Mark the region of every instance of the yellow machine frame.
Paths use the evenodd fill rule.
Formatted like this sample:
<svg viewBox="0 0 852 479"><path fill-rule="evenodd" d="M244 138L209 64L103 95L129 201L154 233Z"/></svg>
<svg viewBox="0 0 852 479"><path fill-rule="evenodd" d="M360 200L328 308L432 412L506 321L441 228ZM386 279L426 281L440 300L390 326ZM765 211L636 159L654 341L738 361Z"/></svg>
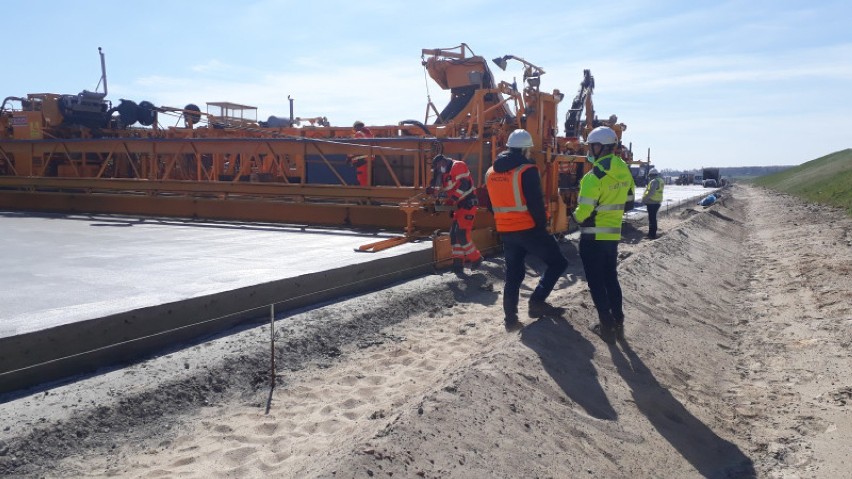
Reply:
<svg viewBox="0 0 852 479"><path fill-rule="evenodd" d="M577 185L586 165L581 139L558 137L557 107L564 95L558 91L540 92L539 83L544 70L511 54L495 60L502 68L508 58L525 64L524 88L503 82L494 84L486 61L462 45L448 49L423 49L423 66L442 88L449 89L462 106L442 115L429 100L425 124L405 122L396 125L370 126L375 138L354 138L350 128L328 126L324 118L311 119L306 126L271 127L247 118L226 122L212 115L169 107L157 108L155 115L183 114L186 126L162 128L156 120L151 128L57 129L62 114L55 107L58 95L38 94L38 109L0 110L0 209L70 212L113 213L252 221L264 221L384 229L403 232L405 236L362 247L362 251L377 251L449 227L447 214L437 214L424 191L431 181L431 158L439 153L468 163L477 186L482 185L487 170L513 129L525 128L535 140L531 155L540 169L552 233L568 231L570 210L575 205ZM496 243L492 215L483 209L476 217L474 241L483 249ZM369 186L355 184L345 159L358 155L369 159ZM252 107L228 102L209 103L230 117ZM448 240L438 237L435 242L436 261L449 259ZM586 134L591 127L594 113L590 96L586 97Z"/></svg>

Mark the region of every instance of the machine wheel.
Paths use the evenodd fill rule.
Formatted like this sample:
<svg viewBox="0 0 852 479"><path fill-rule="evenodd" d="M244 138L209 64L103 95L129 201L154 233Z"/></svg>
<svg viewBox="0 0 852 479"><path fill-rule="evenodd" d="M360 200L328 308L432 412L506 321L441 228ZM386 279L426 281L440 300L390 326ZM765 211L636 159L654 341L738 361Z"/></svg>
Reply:
<svg viewBox="0 0 852 479"><path fill-rule="evenodd" d="M122 99L120 104L117 108L122 126L129 127L138 121L138 105L134 102L130 100L126 100Z"/></svg>
<svg viewBox="0 0 852 479"><path fill-rule="evenodd" d="M191 122L194 125L199 123L201 119L201 110L197 105L193 104L189 104L184 107L185 112L183 113L184 119L187 124ZM192 111L198 113L187 113L187 111Z"/></svg>
<svg viewBox="0 0 852 479"><path fill-rule="evenodd" d="M146 101L142 101L138 106L137 115L138 122L144 126L150 126L153 124L155 116L154 112L155 106L150 102Z"/></svg>

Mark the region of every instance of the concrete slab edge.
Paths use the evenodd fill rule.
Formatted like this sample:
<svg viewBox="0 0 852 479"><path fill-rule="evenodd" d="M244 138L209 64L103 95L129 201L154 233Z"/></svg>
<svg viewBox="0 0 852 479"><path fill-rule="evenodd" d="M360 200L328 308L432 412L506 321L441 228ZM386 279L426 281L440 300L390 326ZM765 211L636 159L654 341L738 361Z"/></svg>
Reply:
<svg viewBox="0 0 852 479"><path fill-rule="evenodd" d="M222 332L241 324L268 321L270 305L275 304L276 313L302 308L344 296L370 291L401 281L433 272L433 251L429 249L305 275L130 311L16 336L0 338L0 395L91 372L103 367L135 361L180 344Z"/></svg>

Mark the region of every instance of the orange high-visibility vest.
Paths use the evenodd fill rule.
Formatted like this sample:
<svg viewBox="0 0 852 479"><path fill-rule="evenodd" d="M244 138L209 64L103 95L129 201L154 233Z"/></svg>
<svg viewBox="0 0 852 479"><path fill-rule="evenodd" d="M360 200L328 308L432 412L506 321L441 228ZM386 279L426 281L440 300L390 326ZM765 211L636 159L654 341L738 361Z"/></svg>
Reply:
<svg viewBox="0 0 852 479"><path fill-rule="evenodd" d="M529 212L522 186L521 177L524 172L531 168L536 168L531 164L525 164L505 172L496 172L491 167L486 174L486 185L494 214L496 227L498 232L510 232L531 229L535 227L535 221Z"/></svg>

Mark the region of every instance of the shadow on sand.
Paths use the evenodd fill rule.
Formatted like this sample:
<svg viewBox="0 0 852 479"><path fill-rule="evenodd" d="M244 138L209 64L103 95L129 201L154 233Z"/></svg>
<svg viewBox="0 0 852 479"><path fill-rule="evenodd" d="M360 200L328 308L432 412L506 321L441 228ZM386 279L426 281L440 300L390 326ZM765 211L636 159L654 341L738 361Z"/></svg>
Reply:
<svg viewBox="0 0 852 479"><path fill-rule="evenodd" d="M595 348L589 341L576 331L565 318L542 318L522 329L521 334L522 343L537 353L544 368L570 399L579 405L591 416L599 419L610 420L617 420L617 414L608 400L600 384L596 370L591 362Z"/></svg>
<svg viewBox="0 0 852 479"><path fill-rule="evenodd" d="M456 302L461 303L474 303L486 306L491 306L497 303L499 297L499 293L495 291L493 281L486 272L495 267L486 264L480 268L480 271L466 271L455 276L461 280L456 283L449 283L448 287L452 293Z"/></svg>
<svg viewBox="0 0 852 479"><path fill-rule="evenodd" d="M622 236L621 243L633 244L637 244L646 239L648 226L646 222L640 226L639 221L634 221L632 222L624 222L622 225Z"/></svg>
<svg viewBox="0 0 852 479"><path fill-rule="evenodd" d="M660 434L703 476L709 478L752 478L756 476L752 460L748 457L734 444L720 437L707 426L694 416L664 387L660 384L638 356L625 341L620 341L621 350L613 344L609 346L613 362L621 376L630 388L636 405Z"/></svg>

